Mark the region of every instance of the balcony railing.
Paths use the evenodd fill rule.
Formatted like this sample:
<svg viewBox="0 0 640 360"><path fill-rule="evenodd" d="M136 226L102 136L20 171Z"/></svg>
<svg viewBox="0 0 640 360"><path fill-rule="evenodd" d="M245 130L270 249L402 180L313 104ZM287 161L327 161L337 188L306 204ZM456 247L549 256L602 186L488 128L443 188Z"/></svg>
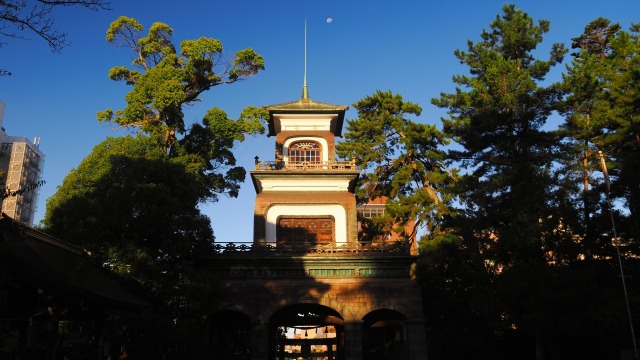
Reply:
<svg viewBox="0 0 640 360"><path fill-rule="evenodd" d="M313 255L330 256L390 254L405 255L417 255L415 250L408 241L398 241L391 243L380 243L362 242L351 244L337 244L333 243L323 244L313 244L304 242L298 243L264 243L242 242L218 243L214 244L214 250L217 255L266 255L270 256L275 255Z"/></svg>
<svg viewBox="0 0 640 360"><path fill-rule="evenodd" d="M273 161L260 161L255 164L255 170L292 170L311 171L334 170L351 170L349 171L357 170L355 160L351 160L349 161L334 161L312 162L295 162Z"/></svg>

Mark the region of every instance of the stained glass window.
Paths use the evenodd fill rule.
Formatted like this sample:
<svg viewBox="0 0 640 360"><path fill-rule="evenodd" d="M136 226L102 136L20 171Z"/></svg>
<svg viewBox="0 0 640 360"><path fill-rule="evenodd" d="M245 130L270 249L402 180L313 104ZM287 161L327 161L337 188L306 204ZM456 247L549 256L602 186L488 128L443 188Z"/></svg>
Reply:
<svg viewBox="0 0 640 360"><path fill-rule="evenodd" d="M321 146L316 142L297 142L292 144L289 148L289 161L293 163L305 162L308 163L318 163L322 161L321 154Z"/></svg>

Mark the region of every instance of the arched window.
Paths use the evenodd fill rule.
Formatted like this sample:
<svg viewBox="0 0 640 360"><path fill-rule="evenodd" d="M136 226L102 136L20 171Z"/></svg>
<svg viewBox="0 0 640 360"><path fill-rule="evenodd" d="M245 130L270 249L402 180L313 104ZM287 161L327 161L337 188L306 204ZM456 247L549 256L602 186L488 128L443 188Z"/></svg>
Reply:
<svg viewBox="0 0 640 360"><path fill-rule="evenodd" d="M294 142L289 148L289 155L288 153L290 163L298 163L302 162L311 163L320 163L322 160L322 149L319 143L311 141Z"/></svg>

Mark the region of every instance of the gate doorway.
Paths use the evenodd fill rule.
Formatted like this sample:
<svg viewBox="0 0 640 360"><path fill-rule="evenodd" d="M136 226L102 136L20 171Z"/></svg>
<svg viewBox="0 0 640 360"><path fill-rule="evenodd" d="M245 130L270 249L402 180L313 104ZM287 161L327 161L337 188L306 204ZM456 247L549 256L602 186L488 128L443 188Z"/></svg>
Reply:
<svg viewBox="0 0 640 360"><path fill-rule="evenodd" d="M281 360L301 359L309 360L344 360L344 329L342 316L331 308L317 304L298 304L286 307L275 312L270 319L270 360Z"/></svg>
<svg viewBox="0 0 640 360"><path fill-rule="evenodd" d="M368 360L404 360L409 358L407 337L406 334L406 317L397 311L386 309L382 309L371 312L363 318L363 359Z"/></svg>

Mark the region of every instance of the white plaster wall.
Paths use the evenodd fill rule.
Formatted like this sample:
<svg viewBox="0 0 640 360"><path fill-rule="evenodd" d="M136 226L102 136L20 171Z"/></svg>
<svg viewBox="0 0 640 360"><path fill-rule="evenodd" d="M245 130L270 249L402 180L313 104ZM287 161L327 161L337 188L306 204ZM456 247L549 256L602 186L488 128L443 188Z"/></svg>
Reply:
<svg viewBox="0 0 640 360"><path fill-rule="evenodd" d="M268 178L259 180L263 192L345 192L349 191L349 184L351 179L338 178L336 179L324 179L302 178L289 179L281 178L273 179Z"/></svg>

